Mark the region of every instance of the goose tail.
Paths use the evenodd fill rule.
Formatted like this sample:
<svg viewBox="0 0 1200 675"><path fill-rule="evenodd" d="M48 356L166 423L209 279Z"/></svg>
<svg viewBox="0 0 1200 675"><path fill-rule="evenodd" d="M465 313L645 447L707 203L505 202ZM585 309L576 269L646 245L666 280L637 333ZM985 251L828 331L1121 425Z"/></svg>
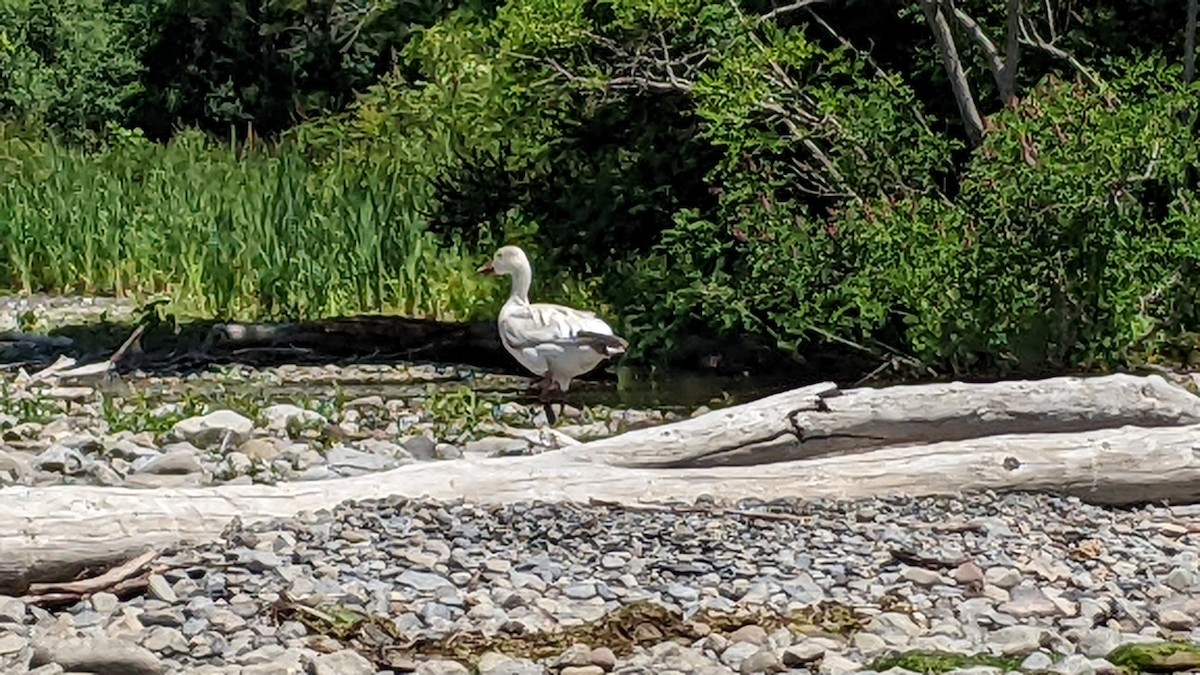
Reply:
<svg viewBox="0 0 1200 675"><path fill-rule="evenodd" d="M581 344L585 345L608 357L612 357L625 353L628 347L628 342L624 339L618 336L610 334L598 333L590 331L580 331L577 336Z"/></svg>

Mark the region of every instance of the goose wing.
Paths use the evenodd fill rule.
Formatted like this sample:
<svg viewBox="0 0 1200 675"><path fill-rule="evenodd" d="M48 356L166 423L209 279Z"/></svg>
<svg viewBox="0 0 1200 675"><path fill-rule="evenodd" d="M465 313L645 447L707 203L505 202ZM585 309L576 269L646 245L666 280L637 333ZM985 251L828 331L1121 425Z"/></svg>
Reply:
<svg viewBox="0 0 1200 675"><path fill-rule="evenodd" d="M539 303L522 305L507 312L499 323L500 334L507 344L518 349L543 346L590 345L598 340L604 342L606 338L624 341L614 336L610 326L592 312L552 304Z"/></svg>

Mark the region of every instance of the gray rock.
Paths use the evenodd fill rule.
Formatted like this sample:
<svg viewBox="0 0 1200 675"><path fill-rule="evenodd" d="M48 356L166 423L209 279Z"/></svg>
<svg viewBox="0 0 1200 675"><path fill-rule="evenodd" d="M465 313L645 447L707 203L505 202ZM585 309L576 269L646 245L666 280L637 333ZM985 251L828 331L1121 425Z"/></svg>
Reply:
<svg viewBox="0 0 1200 675"><path fill-rule="evenodd" d="M173 653L184 654L189 651L188 641L178 629L161 626L155 626L150 628L147 635L142 642L142 646L154 652L163 653Z"/></svg>
<svg viewBox="0 0 1200 675"><path fill-rule="evenodd" d="M922 634L922 630L908 615L898 612L885 612L874 617L865 625L865 630L882 638L890 644L895 645L905 644L918 635Z"/></svg>
<svg viewBox="0 0 1200 675"><path fill-rule="evenodd" d="M1096 671L1095 667L1092 662L1088 657L1081 654L1074 654L1064 657L1063 659L1049 667L1049 671L1063 675L1093 675Z"/></svg>
<svg viewBox="0 0 1200 675"><path fill-rule="evenodd" d="M375 667L367 659L357 652L349 649L344 649L332 653L320 655L313 660L312 667L312 675L374 675L376 671Z"/></svg>
<svg viewBox="0 0 1200 675"><path fill-rule="evenodd" d="M1184 631L1190 630L1197 625L1197 620L1194 615L1175 609L1163 609L1158 616L1158 623L1163 627L1169 630Z"/></svg>
<svg viewBox="0 0 1200 675"><path fill-rule="evenodd" d="M426 461L434 459L436 455L437 442L433 439L424 435L416 435L404 440L401 444L405 451L412 457L417 460Z"/></svg>
<svg viewBox="0 0 1200 675"><path fill-rule="evenodd" d="M50 446L33 460L31 464L34 469L69 475L79 475L87 473L92 467L94 462L75 449L57 443Z"/></svg>
<svg viewBox="0 0 1200 675"><path fill-rule="evenodd" d="M396 466L396 462L387 457L357 450L344 446L337 446L327 451L326 460L331 468L343 474L354 475L365 473L382 471Z"/></svg>
<svg viewBox="0 0 1200 675"><path fill-rule="evenodd" d="M270 551L252 550L245 550L240 552L238 558L239 564L251 572L256 573L261 573L265 571L275 569L281 565L282 561L276 553Z"/></svg>
<svg viewBox="0 0 1200 675"><path fill-rule="evenodd" d="M14 633L8 633L0 634L0 656L6 656L17 653L26 647L28 641L23 637Z"/></svg>
<svg viewBox="0 0 1200 675"><path fill-rule="evenodd" d="M187 418L175 424L170 433L172 438L185 441L203 448L217 445L238 446L246 440L253 431L253 422L241 414L228 410L217 410L202 416Z"/></svg>
<svg viewBox="0 0 1200 675"><path fill-rule="evenodd" d="M148 586L151 596L168 603L172 603L176 602L178 598L171 585L162 575L156 574L151 574L148 578Z"/></svg>
<svg viewBox="0 0 1200 675"><path fill-rule="evenodd" d="M673 583L668 586L666 590L669 595L679 601L686 602L693 602L699 599L699 591L692 587L683 584Z"/></svg>
<svg viewBox="0 0 1200 675"><path fill-rule="evenodd" d="M415 671L415 675L470 675L470 669L457 661L449 660L431 660L419 664Z"/></svg>
<svg viewBox="0 0 1200 675"><path fill-rule="evenodd" d="M1027 654L1039 648L1046 633L1045 629L1030 625L1011 625L991 632L987 637L989 648L1000 655L1007 657Z"/></svg>
<svg viewBox="0 0 1200 675"><path fill-rule="evenodd" d="M777 673L785 669L779 658L773 650L763 648L742 661L739 667L739 672L743 675L758 675L764 673Z"/></svg>
<svg viewBox="0 0 1200 675"><path fill-rule="evenodd" d="M1120 632L1106 627L1099 627L1094 629L1087 631L1079 641L1079 651L1088 657L1097 658L1106 656L1114 649L1122 644Z"/></svg>
<svg viewBox="0 0 1200 675"><path fill-rule="evenodd" d="M206 617L210 625L224 633L232 633L240 630L246 626L246 620L242 617L228 609L214 607L209 609Z"/></svg>
<svg viewBox="0 0 1200 675"><path fill-rule="evenodd" d="M314 411L308 410L292 404L274 404L261 410L259 416L260 421L271 431L287 431L290 425L306 426L323 424L327 422L324 416Z"/></svg>
<svg viewBox="0 0 1200 675"><path fill-rule="evenodd" d="M559 671L559 675L604 675L604 670L598 666L593 665L574 666L566 666Z"/></svg>
<svg viewBox="0 0 1200 675"><path fill-rule="evenodd" d="M178 450L155 456L148 456L134 463L134 469L139 473L157 475L175 475L199 473L203 471L203 467L194 453L184 450Z"/></svg>
<svg viewBox="0 0 1200 675"><path fill-rule="evenodd" d="M9 623L20 624L24 622L26 614L26 604L19 598L0 595L0 623Z"/></svg>
<svg viewBox="0 0 1200 675"><path fill-rule="evenodd" d="M805 640L784 650L781 659L783 665L789 668L802 668L821 659L826 651L826 647L813 640Z"/></svg>
<svg viewBox="0 0 1200 675"><path fill-rule="evenodd" d="M481 439L468 441L464 447L464 453L469 454L477 454L505 456L527 454L531 446L528 441L504 437L488 437Z"/></svg>
<svg viewBox="0 0 1200 675"><path fill-rule="evenodd" d="M1006 589L1014 587L1022 581L1022 576L1019 571L1010 567L992 567L985 571L984 576L986 583L994 585Z"/></svg>
<svg viewBox="0 0 1200 675"><path fill-rule="evenodd" d="M863 666L859 663L837 653L827 653L820 662L818 672L822 675L843 675L850 673L858 672L863 670Z"/></svg>
<svg viewBox="0 0 1200 675"><path fill-rule="evenodd" d="M1010 601L1002 604L998 607L999 611L1021 618L1025 618L1037 616L1050 616L1062 613L1059 607L1037 587L1027 583L1023 583L1010 589Z"/></svg>
<svg viewBox="0 0 1200 675"><path fill-rule="evenodd" d="M932 586L940 584L946 584L947 580L939 572L918 567L906 566L901 572L902 578L921 586Z"/></svg>
<svg viewBox="0 0 1200 675"><path fill-rule="evenodd" d="M453 586L452 582L446 578L440 575L432 573L416 571L411 569L405 571L397 577L396 582L411 587L420 592L433 592L443 587Z"/></svg>
<svg viewBox="0 0 1200 675"><path fill-rule="evenodd" d="M4 450L0 447L0 485L14 483L18 481L27 474L29 461L17 453Z"/></svg>
<svg viewBox="0 0 1200 675"><path fill-rule="evenodd" d="M480 658L477 664L478 675L543 675L545 668L527 659L516 659L498 652L485 652Z"/></svg>
<svg viewBox="0 0 1200 675"><path fill-rule="evenodd" d="M167 671L165 664L148 649L122 640L98 636L82 638L63 638L39 640L34 642L34 652L31 664L35 667L53 663L68 671L90 672L99 675L159 675Z"/></svg>
<svg viewBox="0 0 1200 675"><path fill-rule="evenodd" d="M761 648L760 646L749 642L735 642L722 651L720 657L720 661L726 665L735 668L739 668L742 662L759 652Z"/></svg>
<svg viewBox="0 0 1200 675"><path fill-rule="evenodd" d="M605 671L613 670L617 661L616 656L612 649L605 647L596 647L589 651L589 657L591 664L599 667Z"/></svg>
<svg viewBox="0 0 1200 675"><path fill-rule="evenodd" d="M867 632L859 632L854 635L852 639L852 643L856 650L862 655L868 658L874 658L879 656L889 650L888 643L881 637L875 634ZM906 641L906 637L900 636Z"/></svg>
<svg viewBox="0 0 1200 675"><path fill-rule="evenodd" d="M1028 655L1021 663L1021 669L1025 671L1040 671L1048 669L1053 663L1052 658L1046 653L1042 651L1037 651Z"/></svg>
<svg viewBox="0 0 1200 675"><path fill-rule="evenodd" d="M110 615L119 607L119 598L115 595L111 593L102 591L91 596L90 601L93 609L97 612L103 615ZM0 610L0 615L2 615L2 610Z"/></svg>
<svg viewBox="0 0 1200 675"><path fill-rule="evenodd" d="M160 451L156 448L148 447L140 445L129 439L120 439L106 445L106 451L109 456L132 462L137 461L143 457L159 455Z"/></svg>
<svg viewBox="0 0 1200 675"><path fill-rule="evenodd" d="M596 597L597 593L596 584L592 582L581 582L568 585L562 590L563 594L568 598L575 600L587 600Z"/></svg>
<svg viewBox="0 0 1200 675"><path fill-rule="evenodd" d="M1198 585L1197 579L1200 575L1194 567L1185 567L1181 566L1173 569L1163 580L1164 584L1174 590L1180 592L1186 592L1192 589Z"/></svg>

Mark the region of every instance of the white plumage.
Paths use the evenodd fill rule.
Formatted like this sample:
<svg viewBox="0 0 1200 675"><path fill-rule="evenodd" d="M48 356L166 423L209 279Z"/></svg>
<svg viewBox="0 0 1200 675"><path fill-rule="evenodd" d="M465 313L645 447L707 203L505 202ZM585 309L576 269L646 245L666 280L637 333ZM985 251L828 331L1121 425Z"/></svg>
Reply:
<svg viewBox="0 0 1200 675"><path fill-rule="evenodd" d="M523 366L536 375L543 377L542 392L545 397L553 387L564 393L569 389L572 379L590 371L605 360L626 352L627 342L615 334L609 324L591 312L549 303L530 303L528 293L532 278L532 270L526 254L517 246L505 246L497 250L492 260L478 270L483 273L511 276L512 282L511 292L498 317L499 334L506 349Z"/></svg>

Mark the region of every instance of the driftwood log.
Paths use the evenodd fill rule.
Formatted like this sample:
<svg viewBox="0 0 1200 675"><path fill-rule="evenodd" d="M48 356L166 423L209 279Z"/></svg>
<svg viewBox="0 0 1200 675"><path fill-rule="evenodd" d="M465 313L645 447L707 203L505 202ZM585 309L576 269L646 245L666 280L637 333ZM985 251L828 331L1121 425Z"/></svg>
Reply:
<svg viewBox="0 0 1200 675"><path fill-rule="evenodd" d="M1097 378L1066 378L986 384L936 384L842 391L832 384L818 384L662 426L643 429L530 457L471 459L410 465L376 475L292 484L149 489L73 486L0 489L0 593L24 592L31 583L67 581L85 568L127 560L151 548L213 540L234 517L251 522L329 508L347 500L391 497L465 498L481 502L594 499L624 503L692 500L704 494L725 502L747 498L857 498L893 494L936 495L978 490L1059 492L1103 504L1130 504L1158 499L1182 503L1200 501L1200 398L1156 376L1115 375Z"/></svg>

